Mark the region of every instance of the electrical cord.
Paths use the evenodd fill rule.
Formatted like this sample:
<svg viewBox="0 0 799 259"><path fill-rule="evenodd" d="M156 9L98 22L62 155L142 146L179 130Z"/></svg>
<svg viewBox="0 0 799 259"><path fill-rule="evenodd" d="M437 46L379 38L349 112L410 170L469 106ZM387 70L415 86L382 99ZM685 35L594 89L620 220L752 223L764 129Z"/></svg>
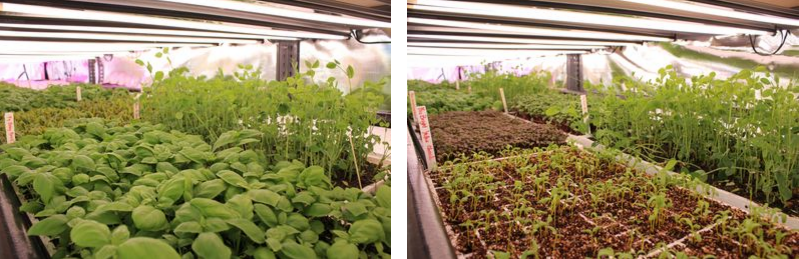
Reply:
<svg viewBox="0 0 799 259"><path fill-rule="evenodd" d="M385 41L367 42L361 41L359 34L356 30L351 30L351 38L353 38L358 42L362 44L389 44L392 42L390 41Z"/></svg>
<svg viewBox="0 0 799 259"><path fill-rule="evenodd" d="M760 53L757 49L755 45L754 37L751 35L749 35L750 44L752 48L753 51L757 54L765 56L771 55L775 55L777 53L782 49L785 44L790 33L790 31L786 30L780 30L780 34L782 35L782 41L778 48L771 53Z"/></svg>

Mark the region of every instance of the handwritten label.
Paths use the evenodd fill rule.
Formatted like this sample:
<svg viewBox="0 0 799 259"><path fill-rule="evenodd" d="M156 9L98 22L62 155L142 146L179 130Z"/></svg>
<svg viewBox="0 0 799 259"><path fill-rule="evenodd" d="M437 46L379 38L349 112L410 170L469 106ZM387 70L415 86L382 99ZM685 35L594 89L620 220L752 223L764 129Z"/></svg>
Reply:
<svg viewBox="0 0 799 259"><path fill-rule="evenodd" d="M417 124L419 123L419 119L417 109L417 105L415 97L415 92L413 91L409 91L408 95L410 100L411 107L413 119Z"/></svg>
<svg viewBox="0 0 799 259"><path fill-rule="evenodd" d="M582 113L587 115L588 111L587 96L584 94L582 95L580 95L581 104L582 108Z"/></svg>
<svg viewBox="0 0 799 259"><path fill-rule="evenodd" d="M434 146L430 126L428 120L428 115L425 106L418 106L417 109L417 113L419 117L419 125L422 144L428 166L431 172L437 170L437 165Z"/></svg>
<svg viewBox="0 0 799 259"><path fill-rule="evenodd" d="M15 134L14 117L13 113L6 113L5 112L4 117L6 136L6 143L10 144L15 142Z"/></svg>
<svg viewBox="0 0 799 259"><path fill-rule="evenodd" d="M76 87L76 98L79 103L82 99L81 87Z"/></svg>
<svg viewBox="0 0 799 259"><path fill-rule="evenodd" d="M140 104L138 100L134 103L133 109L133 113L134 119L140 119Z"/></svg>

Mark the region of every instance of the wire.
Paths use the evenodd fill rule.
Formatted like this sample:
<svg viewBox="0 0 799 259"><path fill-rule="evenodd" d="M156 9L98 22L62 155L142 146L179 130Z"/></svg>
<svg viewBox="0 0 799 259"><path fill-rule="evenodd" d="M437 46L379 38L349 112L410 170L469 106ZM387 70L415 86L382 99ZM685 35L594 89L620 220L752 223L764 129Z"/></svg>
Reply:
<svg viewBox="0 0 799 259"><path fill-rule="evenodd" d="M358 42L364 44L389 44L392 42L390 41L385 41L367 42L361 41L359 34L356 30L351 30L351 38L353 38Z"/></svg>
<svg viewBox="0 0 799 259"><path fill-rule="evenodd" d="M765 54L758 51L755 45L754 39L752 35L749 35L750 43L751 46L753 51L757 54L765 56L777 54L783 47L785 44L787 40L787 38L791 32L787 30L780 30L780 34L782 35L782 41L778 48L771 53L767 53Z"/></svg>

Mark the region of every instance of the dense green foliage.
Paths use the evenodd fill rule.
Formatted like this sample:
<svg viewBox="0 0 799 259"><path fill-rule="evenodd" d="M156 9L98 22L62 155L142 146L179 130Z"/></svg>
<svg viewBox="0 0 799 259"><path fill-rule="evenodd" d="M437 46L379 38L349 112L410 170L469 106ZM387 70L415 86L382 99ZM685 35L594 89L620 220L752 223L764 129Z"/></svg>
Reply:
<svg viewBox="0 0 799 259"><path fill-rule="evenodd" d="M71 120L83 118L101 118L126 123L133 120L133 97L125 95L121 95L107 100L82 101L77 103L75 107L61 108L40 108L14 113L16 136L39 135L49 128L56 128L64 126L64 124ZM0 144L5 143L5 127L0 127Z"/></svg>
<svg viewBox="0 0 799 259"><path fill-rule="evenodd" d="M592 110L592 121L597 127L596 138L604 144L629 151L657 161L672 158L683 161L686 169L703 169L693 175L715 181L732 180L748 187L752 194L762 194L769 203L778 200L784 203L791 199L799 186L799 108L796 96L799 91L797 85L779 86L778 78L771 75L763 68L759 68L756 72L745 70L725 80L716 79L714 73L687 79L679 76L671 67L660 70L660 77L647 87L633 87L619 93L627 98L618 98L610 92L602 102L605 108Z"/></svg>
<svg viewBox="0 0 799 259"><path fill-rule="evenodd" d="M388 256L390 241L390 189L382 186L374 197L357 189L334 188L322 167L297 161L270 163L265 154L253 150L263 133L255 130L225 131L212 145L205 142L202 137L167 130L164 126L141 123L125 126L115 126L99 120L88 120L67 128L48 129L42 135L21 137L17 143L0 146L0 171L14 181L27 201L21 209L41 219L29 229L29 234L48 236L58 245L54 258L76 257L93 258L216 258L246 257L265 258L346 258Z"/></svg>
<svg viewBox="0 0 799 259"><path fill-rule="evenodd" d="M18 87L7 83L0 83L0 112L12 112L25 111L38 108L74 108L78 107L76 88L81 86L81 95L83 101L101 100L108 99L119 96L125 96L129 93L126 89L105 89L101 86L86 84L73 84L66 86L53 86L43 90L36 90Z"/></svg>
<svg viewBox="0 0 799 259"><path fill-rule="evenodd" d="M534 93L538 93L548 91L551 78L551 73L544 71L534 72L520 76L513 72L503 72L490 69L484 73L472 73L468 75L467 85L471 86L473 91L482 95L490 97L495 100L501 100L499 89L503 88L506 99L509 105L515 102L517 98Z"/></svg>
<svg viewBox="0 0 799 259"><path fill-rule="evenodd" d="M203 136L208 141L213 142L224 137L223 133L231 130L252 129L262 133L257 138L257 148L267 154L270 162L297 159L303 163L321 166L329 173L344 172L348 178L364 168L367 162L366 158L378 140L377 136L367 135L369 126L378 124L376 113L383 100L381 95L375 93L382 89L381 83L367 83L360 88L373 90L364 90L345 95L337 87L338 82L332 77L323 84L315 84L313 79L321 65L317 62L306 64L311 69L282 81L265 81L258 78L259 72L243 66L242 72L233 77L218 76L213 78L187 76L184 69L173 70L167 79L156 81L152 88L147 88L142 100L142 120L163 124L171 129ZM342 69L337 61L326 64L327 69ZM355 72L348 66L346 75L351 79Z"/></svg>
<svg viewBox="0 0 799 259"><path fill-rule="evenodd" d="M492 99L491 97L485 97L474 94L470 94L463 90L458 91L447 82L439 84L431 84L426 82L415 80L409 81L409 91L415 91L417 105L425 106L429 114L437 114L449 111L481 111L491 109L498 110L502 110L501 101ZM411 114L410 109L410 103L408 103L408 114Z"/></svg>
<svg viewBox="0 0 799 259"><path fill-rule="evenodd" d="M581 110L580 97L576 95L562 93L553 90L544 92L526 95L519 97L512 107L513 110L536 121L542 121L548 123L565 126L574 131L584 133L588 133L588 125L584 121L584 116ZM589 111L596 109L597 103L589 102Z"/></svg>

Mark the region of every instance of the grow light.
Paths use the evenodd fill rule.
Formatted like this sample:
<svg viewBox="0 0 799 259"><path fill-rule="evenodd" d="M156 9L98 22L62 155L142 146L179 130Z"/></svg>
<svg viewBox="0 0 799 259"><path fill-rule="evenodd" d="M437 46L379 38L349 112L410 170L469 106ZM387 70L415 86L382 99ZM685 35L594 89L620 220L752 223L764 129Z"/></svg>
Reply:
<svg viewBox="0 0 799 259"><path fill-rule="evenodd" d="M171 48L178 47L202 47L215 46L212 44L195 44L191 43L173 44L134 43L95 43L73 42L58 42L56 45L51 42L23 41L0 41L0 50L15 51L125 51L142 50L167 47Z"/></svg>
<svg viewBox="0 0 799 259"><path fill-rule="evenodd" d="M214 44L218 43L247 44L257 43L260 41L254 40L244 40L234 39L212 38L184 37L156 36L127 35L117 34L85 33L40 32L13 31L0 30L0 36L9 37L34 38L78 39L79 40L102 40L125 41L158 42L202 43L209 43Z"/></svg>
<svg viewBox="0 0 799 259"><path fill-rule="evenodd" d="M548 45L526 44L496 44L474 43L457 43L425 42L409 42L407 46L424 47L441 47L464 48L487 49L562 49L581 50L602 48L602 46L576 45Z"/></svg>
<svg viewBox="0 0 799 259"><path fill-rule="evenodd" d="M252 34L257 35L286 37L309 38L339 40L348 39L344 36L306 32L285 31L273 30L261 27L248 27L244 26L218 23L210 23L173 19L108 12L78 10L29 5L6 3L0 3L0 11L7 12L11 12L35 15L69 19L90 20L108 22L108 21L174 27L201 30Z"/></svg>
<svg viewBox="0 0 799 259"><path fill-rule="evenodd" d="M33 24L0 23L0 27L31 29L61 30L68 31L104 32L129 33L140 34L167 35L201 37L228 38L255 39L258 40L272 39L279 40L297 40L297 38L268 36L248 34L228 33L197 31L175 30L153 29L136 28L114 27L86 26L53 25Z"/></svg>
<svg viewBox="0 0 799 259"><path fill-rule="evenodd" d="M282 8L259 4L222 0L159 0L161 1L202 6L210 7L262 14L307 20L340 24L368 27L371 28L391 28L390 23L363 19L346 17L323 14L310 12L306 12Z"/></svg>
<svg viewBox="0 0 799 259"><path fill-rule="evenodd" d="M545 20L559 22L610 26L656 30L718 35L755 34L760 35L769 34L769 31L748 29L725 26L720 26L672 20L640 18L559 10L534 8L500 4L480 3L440 0L418 0L415 5L409 5L410 8L421 10L476 15L503 17L536 20ZM666 2L664 1L645 1L649 2Z"/></svg>
<svg viewBox="0 0 799 259"><path fill-rule="evenodd" d="M453 56L477 56L481 57L486 56L503 56L516 57L539 56L549 55L570 54L584 54L588 51L570 50L492 50L480 49L458 48L436 48L414 47L407 47L408 54L411 54Z"/></svg>
<svg viewBox="0 0 799 259"><path fill-rule="evenodd" d="M761 15L743 12L735 11L731 9L718 7L713 7L685 2L668 1L664 0L659 1L643 0L620 0L622 1L664 8L673 9L681 11L695 13L711 15L737 19L786 25L795 26L799 26L799 20L767 15Z"/></svg>
<svg viewBox="0 0 799 259"><path fill-rule="evenodd" d="M457 35L438 35L416 34L410 34L407 38L420 38L440 40L472 41L477 42L513 43L524 44L541 44L564 45L581 45L604 46L620 46L635 45L634 43L622 42L591 41L575 40L562 40L540 39L526 39L518 38L496 37L459 36Z"/></svg>
<svg viewBox="0 0 799 259"><path fill-rule="evenodd" d="M439 26L465 28L475 30L480 30L486 33L503 33L501 32L509 33L530 35L539 36L562 37L573 38L603 39L622 41L670 41L671 39L663 37L637 35L614 33L598 32L582 30L571 30L565 29L561 30L510 25L505 25L482 23L432 19L422 18L408 18L408 23L414 23Z"/></svg>

